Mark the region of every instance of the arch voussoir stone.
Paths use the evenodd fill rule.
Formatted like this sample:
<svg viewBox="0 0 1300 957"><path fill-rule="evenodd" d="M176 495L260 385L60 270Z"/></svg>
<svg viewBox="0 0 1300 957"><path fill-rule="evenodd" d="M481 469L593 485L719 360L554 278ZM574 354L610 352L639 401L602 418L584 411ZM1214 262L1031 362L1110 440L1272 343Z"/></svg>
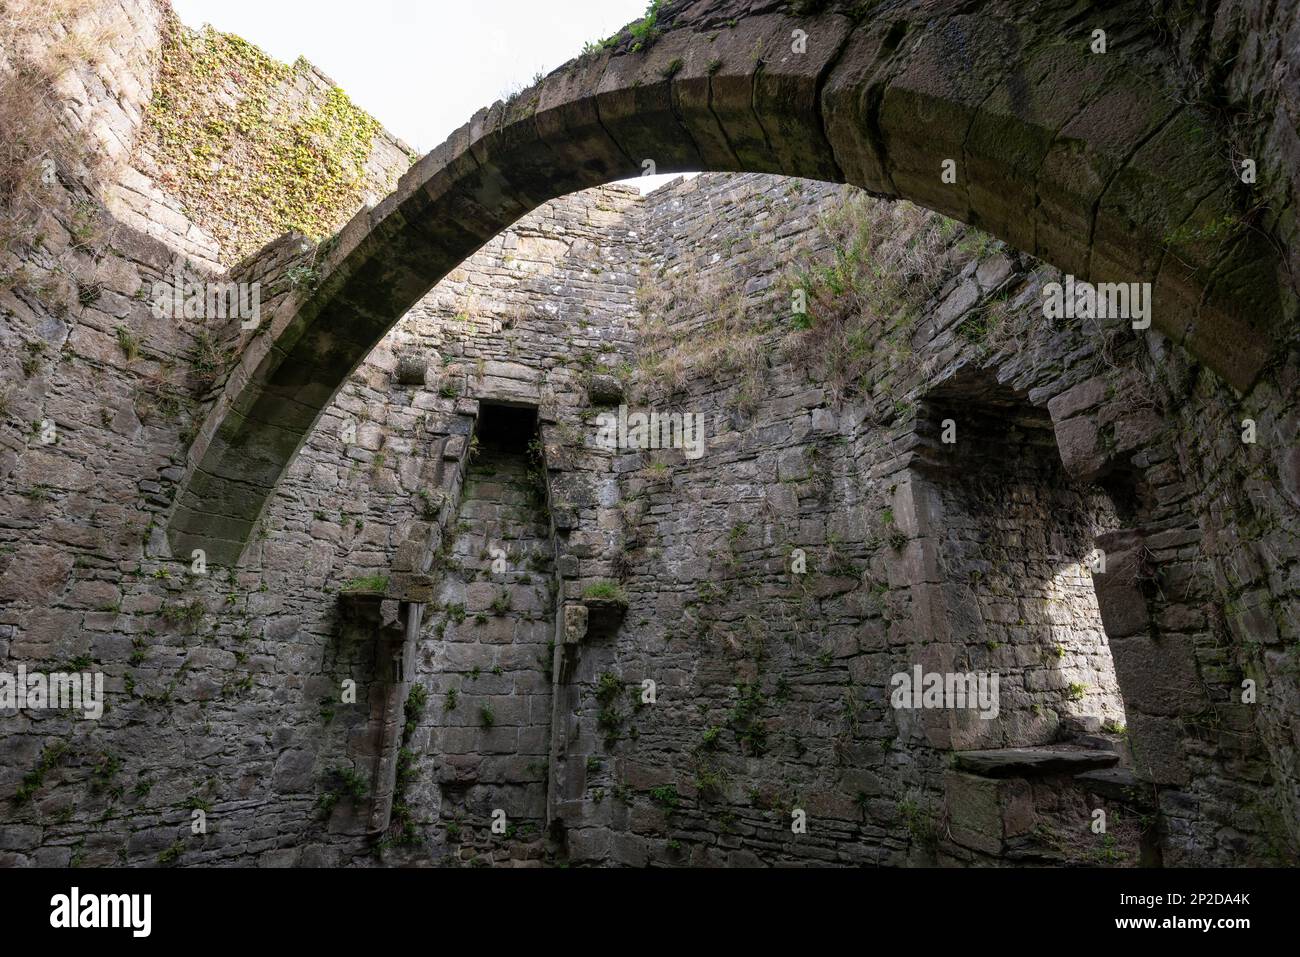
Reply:
<svg viewBox="0 0 1300 957"><path fill-rule="evenodd" d="M898 45L906 34L905 23L895 27L885 25L854 31L821 90L821 107L826 133L837 163L847 180L881 197L896 197L898 193L890 178L884 146L879 126L878 107Z"/></svg>
<svg viewBox="0 0 1300 957"><path fill-rule="evenodd" d="M819 20L816 29L810 30L807 22L785 17L758 18L762 32L749 56L756 58L753 85L753 112L764 133L769 162L778 170L788 175L831 181L845 181L825 133L819 110L822 82L845 46L851 31L851 22L845 17L829 16ZM806 51L794 53L792 38L799 29L808 34Z"/></svg>
<svg viewBox="0 0 1300 957"><path fill-rule="evenodd" d="M669 37L657 43L645 57L613 57L608 61L601 81L595 93L596 103L601 122L634 166L636 174L643 172L645 160L653 161L656 172L667 172L700 169L704 162L700 150L678 116L673 104L672 88L675 70L688 41L687 37Z"/></svg>
<svg viewBox="0 0 1300 957"><path fill-rule="evenodd" d="M1089 112L1109 90L1124 88L1118 65L1090 54L1079 45L1055 44L1028 51L1018 68L1007 72L981 106L966 137L965 152L971 207L978 212L983 228L1006 237L1008 241L1064 268L1085 269L1092 208L1117 160L1109 158L1119 151L1079 134L1090 128Z"/></svg>
<svg viewBox="0 0 1300 957"><path fill-rule="evenodd" d="M969 169L965 165L967 137L981 108L1022 52L1018 32L999 20L970 16L958 16L928 25L905 48L905 58L881 96L878 119L894 185L900 195L962 221L972 221ZM953 162L951 183L941 175L944 162Z"/></svg>
<svg viewBox="0 0 1300 957"><path fill-rule="evenodd" d="M1091 277L1099 260L1095 256L1103 198L1139 144L1172 118L1177 107L1166 102L1148 102L1127 84L1115 77L1081 113L1072 117L1057 137L1037 176L1037 189L1041 202L1035 221L1035 253L1082 277Z"/></svg>
<svg viewBox="0 0 1300 957"><path fill-rule="evenodd" d="M1248 391L1277 348L1285 312L1277 280L1281 255L1242 215L1221 139L1208 118L1178 100L1173 60L1136 1L1113 7L1115 47L1103 57L1089 51L1090 18L1068 3L953 5L911 0L876 5L865 17L859 4L832 2L804 17L779 0L682 0L661 9L657 30L638 40L625 31L611 49L578 58L512 99L481 111L405 174L390 197L358 215L316 254L317 281L279 316L239 362L191 450L189 472L167 530L174 550L207 545L212 561L235 564L279 478L343 382L397 321L448 272L531 209L558 196L641 173L647 159L658 173L691 170L773 173L853 183L879 195L907 199L968 221L1084 280L1154 283L1153 323L1241 391ZM939 176L945 158L958 162L955 184Z"/></svg>

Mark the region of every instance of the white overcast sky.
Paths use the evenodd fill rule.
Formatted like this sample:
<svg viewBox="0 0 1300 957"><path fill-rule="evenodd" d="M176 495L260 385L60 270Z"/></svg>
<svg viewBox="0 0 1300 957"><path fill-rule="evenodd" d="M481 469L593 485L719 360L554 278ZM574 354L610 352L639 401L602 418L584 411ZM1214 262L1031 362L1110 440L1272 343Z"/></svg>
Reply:
<svg viewBox="0 0 1300 957"><path fill-rule="evenodd" d="M237 34L282 61L291 63L301 54L335 80L357 104L380 120L384 126L423 154L439 144L478 110L578 55L586 41L604 38L643 14L648 0L303 0L171 0L182 21L195 29L209 23L218 30ZM653 177L637 183L653 188L670 177Z"/></svg>

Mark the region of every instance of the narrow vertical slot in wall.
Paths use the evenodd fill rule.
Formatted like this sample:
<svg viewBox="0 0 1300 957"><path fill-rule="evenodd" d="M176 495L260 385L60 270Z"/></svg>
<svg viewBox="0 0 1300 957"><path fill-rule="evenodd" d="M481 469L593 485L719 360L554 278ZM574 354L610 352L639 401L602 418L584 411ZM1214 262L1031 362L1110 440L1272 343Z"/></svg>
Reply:
<svg viewBox="0 0 1300 957"><path fill-rule="evenodd" d="M456 860L495 860L499 853L543 857L551 700L548 672L554 615L553 548L537 460L538 415L535 407L481 402L459 512L449 531L450 547L422 648L421 667L432 673L435 708L431 710L430 746L437 789L426 797L438 826L430 835Z"/></svg>

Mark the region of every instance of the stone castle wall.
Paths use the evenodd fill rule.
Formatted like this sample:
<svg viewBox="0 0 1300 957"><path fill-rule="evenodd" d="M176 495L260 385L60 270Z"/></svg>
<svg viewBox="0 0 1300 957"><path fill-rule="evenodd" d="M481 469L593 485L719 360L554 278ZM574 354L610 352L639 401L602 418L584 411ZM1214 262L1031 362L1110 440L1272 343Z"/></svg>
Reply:
<svg viewBox="0 0 1300 957"><path fill-rule="evenodd" d="M6 391L6 499L26 520L7 530L3 578L6 654L29 663L92 662L109 670L109 692L123 701L87 738L87 752L73 743L50 775L71 782L50 813L70 826L31 846L27 824L8 833L22 860L98 863L152 859L178 841L188 802L227 822L196 849L201 860L253 859L280 846L302 847L321 825L314 809L324 776L364 748L365 719L325 718L343 675L359 681L363 707L376 664L371 648L346 643L337 609L337 590L350 580L387 571L394 551L424 519L456 518L461 476L456 463L467 456L478 396L574 403L582 391L581 368L559 367L579 349L595 354L617 345L620 298L630 308L632 273L602 248L634 193L612 187L540 210L454 273L358 372L306 447L242 569L190 576L188 562L159 560L164 545L152 516L165 502L214 385L195 368L198 337L207 336L227 359L259 334L239 333L238 323L162 322L151 316L149 289L171 278L171 251L126 227L115 228L115 244L135 257L105 256L100 302L69 311L20 285L6 301L11 363ZM57 739L79 740L75 723L54 728L19 717L6 734L6 770L14 789ZM243 721L291 689L306 702L279 732L282 748L246 750ZM286 285L278 279L302 257L291 239L241 267L236 279L276 281L263 306L273 316ZM70 793L88 781L93 812L117 824L98 844L74 823L90 811ZM418 359L427 370L422 388L395 387L399 357ZM507 690L480 702L468 691L462 715L491 703L507 727L514 705ZM129 728L169 725L169 755L157 754ZM58 438L47 448L22 422L54 421ZM499 667L485 646L482 663L463 661L465 674ZM50 820L32 801L17 809L19 816ZM102 764L114 771L101 788L92 770ZM345 420L356 429L353 441L341 440ZM430 726L452 733L431 710ZM139 343L139 356L129 355L122 342Z"/></svg>
<svg viewBox="0 0 1300 957"><path fill-rule="evenodd" d="M59 72L52 87L63 104L63 124L103 166L96 171L95 189L117 221L163 242L192 265L210 272L222 272L244 257L237 247L222 244L214 235L214 225L223 225L233 213L216 203L186 202L177 186L195 175L194 169L178 170L161 157L157 114L175 93L160 76L160 56L171 35L202 36L181 24L164 0L98 0L78 5L66 22L51 14L27 39L39 51L75 37L74 60ZM267 115L305 116L317 109L335 87L334 81L304 59L290 67L285 79L272 87L260 107ZM411 162L412 150L385 130L377 128L365 160L357 203L377 203ZM228 107L237 109L248 81L234 72L223 90ZM208 173L233 160L224 154L210 157ZM246 132L230 133L226 147L234 154ZM340 227L353 210L348 209L334 227ZM266 171L248 170L251 175L269 176Z"/></svg>
<svg viewBox="0 0 1300 957"><path fill-rule="evenodd" d="M234 358L254 346L296 294L307 251L291 236L242 264L237 276L267 280L264 329L153 317L148 291L197 249L118 221L88 193L62 186L41 247L24 252L25 278L0 290L0 659L9 667L104 671L110 707L98 723L55 711L0 715L0 862L11 864L374 864L429 863L744 864L1114 860L1085 830L1095 798L1060 780L1034 798L1055 846L1027 846L1005 817L970 819L986 779L952 764L952 752L1042 744L1111 748L1156 785L1165 863L1234 864L1287 860L1300 792L1295 764L1297 571L1296 367L1279 368L1243 402L1153 333L1043 319L1041 287L1059 276L954 222L840 187L770 177L705 175L642 198L626 187L605 187L546 204L496 239L435 288L350 378L302 448L239 568L194 570L188 555L171 555L161 529L193 439ZM1000 716L894 710L889 678L918 664L931 671L997 671L1004 681ZM618 407L704 415L705 454L602 448L598 416ZM386 643L405 608L382 585L427 552L425 607L413 658L395 679ZM541 455L475 446L485 403L537 408ZM54 265L66 258L87 288L57 286ZM627 596L621 616L597 599L607 585ZM1085 564L1095 544L1108 552L1103 574ZM1258 443L1241 443L1241 419L1257 422ZM806 293L812 322L792 309L794 291ZM1257 682L1258 703L1241 704L1243 679ZM391 790L377 768L396 756Z"/></svg>
<svg viewBox="0 0 1300 957"><path fill-rule="evenodd" d="M873 352L855 370L867 393L841 401L799 362L781 361L782 330L746 343L743 330L790 315L780 267L808 247L835 261L809 224L845 202L845 191L748 177L703 177L649 202L647 233L664 237L649 266L643 301L674 315L666 326L684 332L685 355L664 354L662 322L640 345L655 358L644 402L653 407L704 411L712 429L709 456L694 464L675 454L633 454L618 465L629 521L628 616L614 643L585 650L580 669L590 703L578 719L578 740L596 748L584 801L568 831L574 857L722 863L794 859L905 861L946 812L935 749L1034 744L1070 736L1072 730L1127 727L1137 769L1161 785L1167 862L1286 859L1286 814L1268 806L1266 748L1290 699L1285 676L1276 671L1267 710L1240 704L1240 682L1266 663L1230 638L1198 539L1217 536L1215 514L1198 504L1223 493L1223 474L1252 469L1241 456L1271 457L1276 472L1257 462L1257 501L1279 556L1287 551L1286 430L1270 426L1270 451L1239 447L1231 397L1162 346L1124 330L1055 326L1042 320L1040 288L1052 275L958 229L926 253L937 268L937 287L916 316L885 317ZM888 677L917 660L942 670L998 670L1006 683L1000 719L935 723L885 709ZM636 687L647 676L662 675L661 705L631 710L617 735L604 733L598 690L605 674ZM1206 431L1162 418L1195 380L1195 401L1180 413L1218 422L1220 458L1198 461L1186 438ZM1122 564L1132 553L1113 554L1109 580L1086 569L1093 543L1133 548L1118 527L1139 528L1143 568ZM944 452L926 407L947 408L974 441L956 444L966 462ZM820 821L818 838L792 839L787 816L798 805ZM815 573L802 582L788 573L792 548L808 551ZM903 244L915 244L917 227L950 228L924 219L892 226ZM730 324L730 351L691 365ZM592 798L612 793L631 798L608 809ZM1021 440L1006 425L1028 419ZM1275 612L1263 629L1287 628ZM1098 608L1092 586L1112 601Z"/></svg>
<svg viewBox="0 0 1300 957"><path fill-rule="evenodd" d="M317 805L339 767L363 776L373 758L373 713L382 661L339 620L339 588L387 572L399 547L428 524L450 540L453 559L482 574L482 548L462 525L464 468L480 400L537 404L547 447L557 595L577 602L590 582L615 578L630 596L622 626L580 648L565 682L560 756L545 763L538 743L549 675L539 629L523 646L499 644L491 574L471 600L465 569L440 568L414 676L431 693L412 740L413 775L402 795L426 844L384 851L410 859L539 859L541 764L555 777L555 815L565 826L557 851L579 862L925 861L945 809L945 749L1052 740L1079 715L1115 719L1115 680L1086 614L1037 621L1006 605L1005 592L1031 579L1029 564L988 575L998 556L963 554L963 543L996 542L1005 555L1039 554L1079 592L1088 535L1117 523L1111 492L1076 514L1091 525L1067 543L1032 539L1043 527L988 508L966 469L950 480L924 443L926 408L892 398L890 375L915 375L901 351L879 356L872 393L837 398L771 342L707 376L688 370L674 392L662 384L652 298L680 290L682 343L702 354L697 335L727 315L740 336L746 314L783 315L788 297L777 280L799 247L830 255L816 218L846 201L840 189L757 178L705 177L642 202L625 191L605 190L545 206L447 279L355 375L302 452L240 570L199 579L166 553L155 521L184 448L183 421L143 423L129 397L147 375L110 340L92 356L74 349L30 378L26 391L70 431L50 450L25 437L11 453L9 507L28 521L10 531L3 583L9 660L53 665L87 656L108 673L113 706L102 723L6 718L7 784L15 789L58 741L71 741L14 817L12 861L152 862L182 841L181 861L372 862L363 802L338 801L326 821ZM1246 836L1253 824L1234 808L1270 780L1244 709L1237 738L1175 742L1180 766L1163 769L1166 821L1190 860L1231 860L1230 821ZM981 298L1028 283L1009 300L1032 307L1036 283L999 248L976 257L953 232L940 295L914 319L917 337L946 335L915 394L986 355L952 330ZM991 743L981 724L935 727L887 707L889 676L916 662L1016 674ZM705 412L706 456L599 450L587 387L604 370L624 376L631 407ZM990 377L1039 402L1024 441L1043 443L1043 397L1059 394L1060 329L1046 340L997 354ZM1188 687L1216 677L1225 701L1241 666L1197 630L1210 627L1190 601L1163 613L1163 647L1190 647ZM1063 518L1059 466L1010 446L985 453L1001 463L1035 461L1011 500L1026 516ZM1187 520L1188 496L1167 492L1189 476L1148 451L1148 509ZM1198 532L1184 523L1147 538L1172 587L1179 584ZM1171 691L1158 683L1124 688L1127 723L1167 727ZM1105 377L1049 403L1063 423L1106 399ZM491 846L490 813L502 804L517 826L518 853ZM87 420L79 382L98 376L105 422ZM221 826L204 838L185 838L195 805ZM1093 370L1098 343L1075 342L1074 375ZM805 839L790 836L786 817L797 806L816 824ZM152 350L151 318L140 303L125 316ZM395 384L404 358L426 369L423 387ZM544 562L523 589L549 610ZM1109 627L1113 651L1152 639ZM358 681L360 708L336 701L346 677ZM788 573L794 547L808 553L806 580ZM1152 648L1135 648L1134 672L1146 675ZM652 706L635 696L647 677L657 683ZM736 290L746 302L729 312L716 300ZM1107 413L1122 436L1129 407ZM70 341L90 335L74 320Z"/></svg>

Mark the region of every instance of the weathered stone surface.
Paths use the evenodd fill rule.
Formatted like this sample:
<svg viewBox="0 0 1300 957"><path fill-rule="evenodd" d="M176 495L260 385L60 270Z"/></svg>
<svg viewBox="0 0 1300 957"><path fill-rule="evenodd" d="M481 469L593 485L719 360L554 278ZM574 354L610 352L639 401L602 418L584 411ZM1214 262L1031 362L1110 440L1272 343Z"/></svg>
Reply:
<svg viewBox="0 0 1300 957"><path fill-rule="evenodd" d="M1294 420L1295 361L1281 356L1249 394L1236 394L1159 333L1043 320L1042 285L1061 277L974 232L903 206L872 206L873 264L901 246L917 254L870 287L881 296L851 367L786 324L790 272L835 267L854 226L854 190L802 181L706 175L645 198L611 187L539 206L463 263L437 250L472 248L553 188L637 172L624 148L664 139L674 160L745 152L744 166L827 163L824 150L789 153L815 117L800 62L774 50L769 84L742 51L791 24L771 13L752 33L743 2L692 4L730 60L711 77L708 35L666 14L661 48L636 60L626 44L549 78L538 95L482 115L409 173L394 197L343 231L315 297L284 295L260 338L219 331L240 362L224 382L185 384L199 324L161 330L134 293L171 268L172 250L122 229L104 252L105 306L60 308L26 292L0 291L10 414L1 424L0 655L31 666L91 657L106 673L111 709L24 809L6 802L16 862L56 862L76 835L90 863L148 865L175 840L174 806L197 796L220 814L222 842L188 848L181 863L373 863L366 801L342 797L324 827L313 811L333 767L373 773L390 659L373 633L396 625L400 598L429 599L411 672L430 697L407 742L415 770L405 794L420 844L385 852L382 864L539 861L549 854L604 863L927 863L932 842L963 863L1048 859L1027 828L1070 818L1081 793L1067 776L988 779L950 770L948 747L1012 747L1126 724L1137 771L1159 782L1168 861L1254 863L1274 844L1259 809L1295 806L1299 776L1289 732L1300 712L1289 655L1299 611L1286 423ZM930 27L903 8L816 53L827 136L845 178L944 204L1065 265L1148 269L1151 249L1128 250L1122 213L1133 202L1135 237L1166 239L1158 162L1179 144L1163 139L1127 173L1122 167L1153 106L1120 83L1125 60L1103 70L1054 44L1028 51L1036 86L981 53L974 73L946 91ZM595 448L585 376L629 369L632 403L704 415L706 454ZM1223 293L1260 280L1237 259L1181 273L1165 255L1155 285L1166 332L1205 344ZM482 398L542 405L552 521L520 457L498 464L474 442ZM890 676L918 662L950 672L997 671L1000 713L890 707ZM561 660L554 609L595 580L619 581L630 599L622 622ZM81 796L96 751L122 756L121 777L149 775L156 796L105 822ZM11 794L63 726L1 715L0 799ZM971 795L962 844L950 844L935 819L947 775L996 785L996 808ZM388 577L362 621L340 621L334 596L347 580ZM799 843L770 837L795 779L815 825ZM423 388L392 389L398 354L414 349L443 363ZM245 266L271 279L311 255L286 242ZM944 145L960 147L956 191L923 181ZM1246 675L1264 691L1257 704L1205 709L1185 693L1195 676L1210 701L1237 702ZM955 124L932 144L903 121L911 107ZM1139 676L1129 702L1108 647L1111 627ZM931 416L959 369L984 385ZM22 342L69 343L25 375ZM1095 575L1082 564L1097 533L1117 560ZM114 334L119 323L145 342L144 356L128 363ZM488 813L500 805L517 827L514 838L489 837ZM27 423L56 418L61 442L40 446ZM53 245L76 224L70 204L49 228ZM182 469L192 427L202 433L193 458L212 469ZM1163 53L1140 47L1148 80L1164 69ZM1239 441L1245 415L1262 424L1257 447ZM492 548L504 540L509 580L492 570ZM565 825L566 844L538 836L551 821ZM196 531L163 538L169 513ZM938 438L945 417L959 427L955 449ZM220 532L204 574L190 562ZM1267 296L1242 296L1243 309L1267 314ZM602 127L597 102L610 104L614 136ZM357 680L357 704L343 701L343 679ZM812 39L842 37L838 16ZM1208 182L1205 212L1226 212ZM809 562L804 578L791 571L796 547Z"/></svg>
<svg viewBox="0 0 1300 957"><path fill-rule="evenodd" d="M1140 807L1151 807L1155 805L1154 792L1149 783L1143 781L1129 768L1114 767L1086 771L1076 775L1074 780L1090 792Z"/></svg>
<svg viewBox="0 0 1300 957"><path fill-rule="evenodd" d="M1190 639L1176 635L1153 638L1145 635L1134 635L1129 637L1112 639L1110 644L1117 674L1124 689L1126 705L1152 715L1173 715L1193 713L1208 706L1195 664L1195 653Z"/></svg>
<svg viewBox="0 0 1300 957"><path fill-rule="evenodd" d="M1224 267L1225 245L1174 239L1219 227L1231 188L1222 182L1210 193L1187 184L1210 184L1217 142L1186 110L1175 110L1156 91L1181 82L1173 57L1155 34L1121 44L1101 65L1081 47L1063 52L1055 42L1063 28L1046 21L1025 24L1002 9L936 21L919 0L882 19L857 23L827 13L807 50L797 54L788 38L801 21L769 15L761 4L725 19L706 39L686 20L666 18L648 49L625 49L577 60L513 100L486 110L403 177L397 189L330 250L319 287L288 322L274 352L231 383L195 447L195 466L218 482L203 507L177 514L168 527L174 543L209 536L222 561L235 561L238 539L249 534L257 511L222 511L236 481L269 496L300 441L350 370L436 281L527 209L610 176L629 175L642 157L664 170L712 167L850 181L983 226L1094 281L1153 281L1171 243L1178 254L1167 258L1204 271L1183 279L1192 333L1184 309L1156 309L1152 322L1242 390L1251 387L1270 358L1269 340L1285 311L1273 278L1278 257L1241 228L1251 262L1265 264L1236 299L1203 278ZM1084 244L1040 243L1026 227L1043 194L1051 195ZM1083 419L1064 434L1061 449L1070 465L1095 454ZM1092 174L1079 178L1077 149L1071 146L1069 171L1044 161L1044 150L1063 139L1087 151ZM205 516L216 511L244 524L244 535L216 534ZM578 142L593 153L584 164L552 163L550 150L571 151ZM911 16L924 38L898 46ZM1036 111L1023 92L1037 83L1045 108ZM485 376L483 396L515 388ZM691 5L691 18L708 17L708 3ZM937 173L945 163L960 171L954 178ZM593 107L605 136L590 129ZM985 136L968 135L982 120ZM1178 287L1161 273L1163 290Z"/></svg>
<svg viewBox="0 0 1300 957"><path fill-rule="evenodd" d="M588 609L586 605L574 604L565 604L564 609L564 644L580 644L586 636L588 624Z"/></svg>
<svg viewBox="0 0 1300 957"><path fill-rule="evenodd" d="M1117 754L1092 750L1069 750L1043 747L1031 749L1004 749L989 751L963 751L954 753L955 766L962 770L985 777L1024 777L1050 774L1075 773L1113 766L1118 760Z"/></svg>
<svg viewBox="0 0 1300 957"><path fill-rule="evenodd" d="M622 384L614 375L593 375L588 384L588 397L594 405L618 405L624 401L624 392Z"/></svg>
<svg viewBox="0 0 1300 957"><path fill-rule="evenodd" d="M407 354L399 357L396 378L397 384L405 386L422 386L426 384L427 368L428 363L424 356Z"/></svg>

